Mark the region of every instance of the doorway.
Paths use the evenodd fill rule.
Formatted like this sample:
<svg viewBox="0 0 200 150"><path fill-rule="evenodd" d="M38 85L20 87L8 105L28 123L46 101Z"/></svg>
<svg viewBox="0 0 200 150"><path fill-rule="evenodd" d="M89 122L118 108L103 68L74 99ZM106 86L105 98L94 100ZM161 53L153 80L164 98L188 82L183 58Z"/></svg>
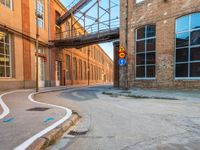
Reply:
<svg viewBox="0 0 200 150"><path fill-rule="evenodd" d="M38 59L38 75L39 83L39 87L45 87L45 65L44 58L40 57Z"/></svg>
<svg viewBox="0 0 200 150"><path fill-rule="evenodd" d="M56 61L56 86L60 86L61 84L61 75L62 67L62 63L60 61Z"/></svg>

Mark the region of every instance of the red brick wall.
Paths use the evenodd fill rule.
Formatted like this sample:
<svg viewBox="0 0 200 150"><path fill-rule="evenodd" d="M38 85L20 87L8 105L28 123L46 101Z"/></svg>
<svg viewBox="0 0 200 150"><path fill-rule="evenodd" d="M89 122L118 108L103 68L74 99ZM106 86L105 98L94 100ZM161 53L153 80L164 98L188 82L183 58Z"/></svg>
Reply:
<svg viewBox="0 0 200 150"><path fill-rule="evenodd" d="M134 0L128 0L128 49L127 47L128 53L128 74L129 74L128 78L129 86L132 87L155 88L200 88L200 80L175 80L174 75L174 67L175 61L174 63L175 51L175 22L178 17L189 14L195 12L200 12L200 1L198 0L146 0L136 5ZM156 41L157 39L156 46L156 80L136 80L135 77L135 33L137 28L149 24L156 24ZM121 0L121 26L120 37L121 35L120 41L121 45L126 45L126 35L125 37L126 22L125 18L126 14L126 0Z"/></svg>
<svg viewBox="0 0 200 150"><path fill-rule="evenodd" d="M24 70L24 80L26 81L30 81L31 79L31 52L30 41L29 41L25 39L23 39L23 58L24 62L23 66ZM21 1L22 9L22 32L27 35L29 36L30 34L30 17L29 4L29 0L23 0Z"/></svg>

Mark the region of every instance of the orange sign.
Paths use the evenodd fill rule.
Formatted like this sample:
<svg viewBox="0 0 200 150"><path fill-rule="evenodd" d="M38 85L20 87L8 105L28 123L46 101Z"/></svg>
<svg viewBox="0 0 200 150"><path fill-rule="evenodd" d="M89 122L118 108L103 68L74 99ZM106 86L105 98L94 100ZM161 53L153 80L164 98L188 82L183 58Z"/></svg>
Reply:
<svg viewBox="0 0 200 150"><path fill-rule="evenodd" d="M125 58L126 57L126 53L125 52L121 52L120 54L119 52L119 58Z"/></svg>

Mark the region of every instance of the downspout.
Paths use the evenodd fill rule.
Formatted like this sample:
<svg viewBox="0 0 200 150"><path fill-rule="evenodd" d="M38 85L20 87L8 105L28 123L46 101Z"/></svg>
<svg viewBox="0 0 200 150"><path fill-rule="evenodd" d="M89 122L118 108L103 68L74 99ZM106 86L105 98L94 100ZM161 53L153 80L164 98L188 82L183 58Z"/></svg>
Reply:
<svg viewBox="0 0 200 150"><path fill-rule="evenodd" d="M126 72L125 70L126 74L125 89L128 90L129 88L129 75L128 70L129 72L128 68L129 64L128 65L129 61L128 56L129 56L128 47L128 0L126 0L126 7L125 5L126 9L126 16L125 20L126 24L125 29L125 47L127 48L125 48L127 52L126 63L127 61L126 68Z"/></svg>
<svg viewBox="0 0 200 150"><path fill-rule="evenodd" d="M51 8L50 10L51 3L50 5L51 1L52 0L48 0L48 40L51 40L50 23L50 12ZM51 59L51 48L49 48L49 54L48 52L49 57L48 55L49 59L49 75L50 73L49 78L50 76L49 81L49 86L51 87L52 72Z"/></svg>

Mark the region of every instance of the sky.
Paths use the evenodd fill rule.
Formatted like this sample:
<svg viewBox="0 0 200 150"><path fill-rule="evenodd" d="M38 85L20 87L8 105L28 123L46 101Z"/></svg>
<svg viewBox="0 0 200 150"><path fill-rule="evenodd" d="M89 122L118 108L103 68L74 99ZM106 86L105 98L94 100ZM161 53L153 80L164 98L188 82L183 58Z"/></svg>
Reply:
<svg viewBox="0 0 200 150"><path fill-rule="evenodd" d="M111 0L111 7L113 6L115 6L114 8L112 8L111 13L112 11L111 19L116 19L114 18L119 17L119 0ZM113 58L113 43L111 42L109 43L107 43L99 44L110 57L112 60ZM96 18L97 16L97 6L96 6L86 13L91 16ZM73 1L77 2L79 0L60 0L66 7L70 7L69 6ZM108 7L108 0L101 0L100 5L105 9L109 8ZM89 8L93 3L94 1L95 3L95 0L91 0L93 1L87 5L89 6L84 7L81 11L83 12ZM89 19L86 19L86 26L90 25L94 23L95 22ZM108 15L104 15L101 19L100 22L107 21L108 19ZM119 23L118 22L116 23L112 23L111 26L118 26ZM74 15L77 17L79 17L82 15L78 13ZM105 11L101 9L100 12L100 14L103 14ZM83 22L81 21L80 22L83 26ZM98 28L94 29L92 30L98 30L96 29ZM118 4L118 5L115 5L117 6L114 5L117 4ZM103 24L102 25L103 27Z"/></svg>

